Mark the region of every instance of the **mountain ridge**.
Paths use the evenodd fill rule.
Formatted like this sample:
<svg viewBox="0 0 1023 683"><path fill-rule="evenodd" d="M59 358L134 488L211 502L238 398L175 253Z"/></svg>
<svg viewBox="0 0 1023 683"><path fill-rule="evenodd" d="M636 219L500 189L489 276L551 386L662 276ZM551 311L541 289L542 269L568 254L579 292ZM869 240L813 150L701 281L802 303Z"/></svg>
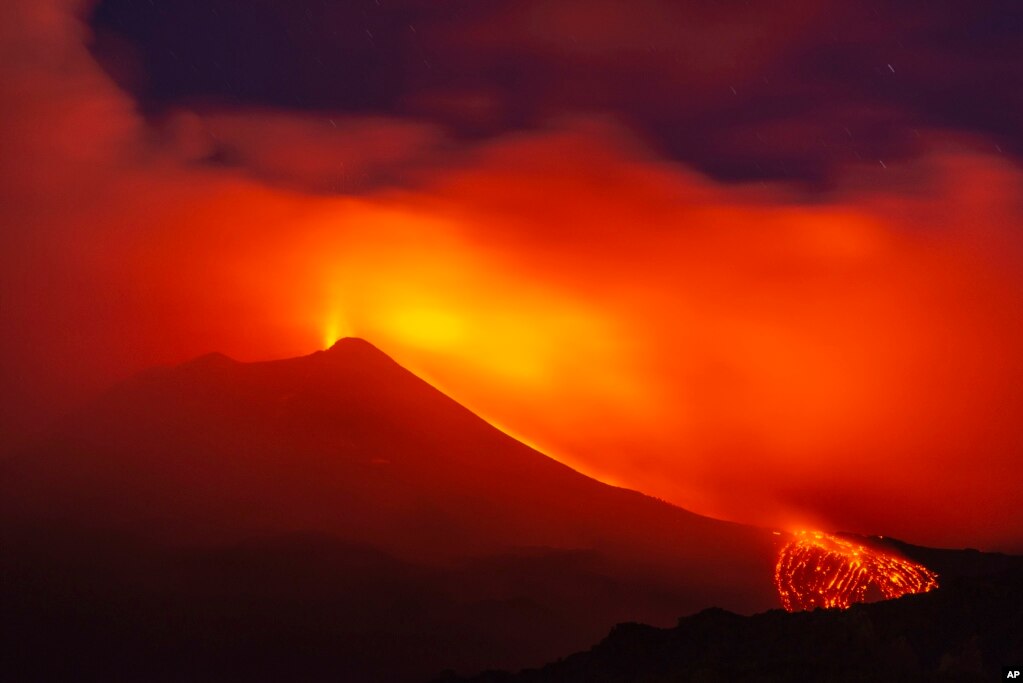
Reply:
<svg viewBox="0 0 1023 683"><path fill-rule="evenodd" d="M363 340L352 338L299 358L243 363L214 352L173 367L153 368L121 383L71 417L16 461L4 461L0 487L0 568L7 579L0 588L13 656L0 658L0 677L18 680L89 679L195 680L204 678L273 681L299 673L308 681L421 682L450 667L466 675L486 669L523 670L588 647L616 623L678 624L679 616L710 608L752 615L779 604L771 577L783 538L764 529L711 519L630 490L595 481L503 433ZM956 575L982 574L1003 559L916 547L886 538L868 540ZM56 642L64 658L48 657Z"/></svg>
<svg viewBox="0 0 1023 683"><path fill-rule="evenodd" d="M376 469L406 469L408 475L429 475L422 469L443 461L449 479L460 479L462 488L486 481L495 496L509 496L499 476L516 476L526 494L544 484L547 490L533 493L554 498L558 486L586 495L604 494L644 501L644 505L664 506L670 513L724 529L741 529L741 525L708 519L636 492L600 483L513 439L405 369L366 341L346 338L328 350L288 360L242 363L209 354L178 366L144 374L117 387L105 397L98 420L93 414L64 430L92 433L90 446L111 441L110 433L120 435L134 423L136 448L157 432L164 439L181 439L183 430L208 430L188 445L222 437L225 421L239 433L262 433L282 445L271 457L282 459L285 448L321 456L313 465L321 468L327 460L379 465ZM238 433L232 433L230 448L259 454L267 444L239 443ZM410 438L393 440L363 437L372 429ZM304 434L316 432L322 443L310 444ZM412 439L420 452L410 453L405 444ZM162 453L165 457L180 460L182 455ZM290 446L305 439L298 449Z"/></svg>
<svg viewBox="0 0 1023 683"><path fill-rule="evenodd" d="M779 682L895 680L902 681L995 681L1002 667L1023 657L1023 558L1016 557L1015 567L993 574L954 577L938 590L888 601L854 605L847 610L835 609L788 613L778 609L746 617L716 607L680 619L674 628L659 628L637 623L618 624L591 649L562 657L542 667L517 672L491 671L463 679L451 674L436 679L435 683L620 683L640 681L775 681Z"/></svg>

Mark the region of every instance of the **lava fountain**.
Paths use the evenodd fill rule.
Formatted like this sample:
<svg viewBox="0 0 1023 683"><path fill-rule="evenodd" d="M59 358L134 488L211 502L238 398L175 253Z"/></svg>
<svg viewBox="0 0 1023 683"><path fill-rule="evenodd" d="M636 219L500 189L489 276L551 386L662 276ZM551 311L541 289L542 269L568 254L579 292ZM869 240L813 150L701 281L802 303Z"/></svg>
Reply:
<svg viewBox="0 0 1023 683"><path fill-rule="evenodd" d="M775 582L783 607L789 612L819 608L848 608L852 603L867 602L874 587L883 599L896 598L906 594L923 593L938 587L937 574L923 566L889 554L826 533L801 531L795 534L795 538L784 546L780 552L775 572Z"/></svg>

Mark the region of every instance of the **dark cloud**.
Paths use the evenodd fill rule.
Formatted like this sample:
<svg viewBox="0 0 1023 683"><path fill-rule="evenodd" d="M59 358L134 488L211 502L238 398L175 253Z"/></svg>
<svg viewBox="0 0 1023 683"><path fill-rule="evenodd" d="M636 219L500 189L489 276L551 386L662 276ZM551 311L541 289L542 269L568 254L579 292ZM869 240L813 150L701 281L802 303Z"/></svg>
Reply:
<svg viewBox="0 0 1023 683"><path fill-rule="evenodd" d="M1023 6L1013 1L844 3L805 0L725 2L483 0L436 2L413 0L297 0L290 2L222 0L104 0L93 10L94 50L108 69L151 112L195 103L268 107L431 120L454 138L487 136L546 123L551 117L596 111L614 115L641 134L659 151L725 180L790 179L830 182L837 167L863 160L889 163L916 153L920 128L949 128L983 135L1008 154L1023 152L1019 128L1023 104Z"/></svg>

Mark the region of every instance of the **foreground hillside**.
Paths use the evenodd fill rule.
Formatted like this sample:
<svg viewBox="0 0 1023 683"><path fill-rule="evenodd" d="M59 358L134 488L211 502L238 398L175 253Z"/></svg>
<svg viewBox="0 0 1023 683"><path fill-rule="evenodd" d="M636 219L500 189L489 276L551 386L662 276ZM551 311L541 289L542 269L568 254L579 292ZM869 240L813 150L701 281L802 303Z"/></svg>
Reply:
<svg viewBox="0 0 1023 683"><path fill-rule="evenodd" d="M962 576L950 579L938 591L882 602L855 605L849 609L788 613L777 609L751 617L712 608L679 620L677 627L665 629L631 623L618 625L596 647L540 668L517 673L489 672L469 680L478 683L599 683L754 681L798 682L817 681L998 681L1003 666L1023 661L1023 567L1016 561L1017 568L989 576Z"/></svg>

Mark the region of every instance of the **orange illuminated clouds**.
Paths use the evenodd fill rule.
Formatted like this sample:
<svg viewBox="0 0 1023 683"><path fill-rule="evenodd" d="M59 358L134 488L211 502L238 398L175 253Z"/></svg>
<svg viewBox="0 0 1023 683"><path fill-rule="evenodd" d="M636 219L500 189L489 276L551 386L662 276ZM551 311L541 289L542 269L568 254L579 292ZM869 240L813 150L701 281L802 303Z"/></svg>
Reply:
<svg viewBox="0 0 1023 683"><path fill-rule="evenodd" d="M725 185L658 158L615 122L596 117L552 122L548 128L437 154L438 136L415 127L406 138L417 146L414 177L400 187L361 188L359 195L336 194L302 158L321 151L326 128L305 118L273 117L271 129L289 140L288 154L261 152L258 114L235 144L252 165L224 168L203 163L204 113L188 113L191 139L150 134L124 97L88 59L75 22L36 17L52 40L70 41L64 65L42 55L2 67L3 90L21 103L3 111L4 138L18 132L16 155L3 160L4 215L22 228L4 236L4 262L11 281L7 316L20 332L3 342L8 374L19 387L17 404L44 403L74 387L96 387L154 362L175 362L216 349L243 360L306 354L342 336L361 336L504 430L587 473L708 514L787 529L805 525L899 536L919 543L1023 548L1023 519L1009 494L1023 486L1023 361L1020 170L998 155L978 152L981 143L930 133L930 153L903 165L852 164L829 192L813 194L785 185ZM377 160L370 145L358 149L358 164L404 164L390 142ZM357 130L394 130L392 121L359 121ZM210 116L210 127L247 119L239 113ZM67 80L92 84L77 92ZM67 126L97 134L72 136Z"/></svg>

